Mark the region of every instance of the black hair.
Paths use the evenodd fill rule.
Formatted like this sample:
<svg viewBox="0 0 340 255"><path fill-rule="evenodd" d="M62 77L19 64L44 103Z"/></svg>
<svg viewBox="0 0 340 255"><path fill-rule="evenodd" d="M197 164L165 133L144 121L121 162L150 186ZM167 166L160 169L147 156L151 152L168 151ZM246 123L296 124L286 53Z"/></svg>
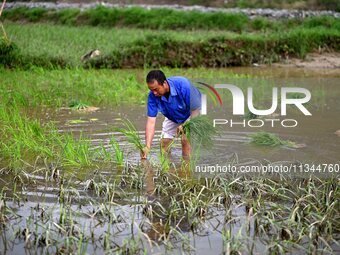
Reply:
<svg viewBox="0 0 340 255"><path fill-rule="evenodd" d="M150 71L147 75L146 80L147 83L151 83L154 79L155 80L160 84L163 85L166 80L166 77L164 73L160 70L154 70Z"/></svg>

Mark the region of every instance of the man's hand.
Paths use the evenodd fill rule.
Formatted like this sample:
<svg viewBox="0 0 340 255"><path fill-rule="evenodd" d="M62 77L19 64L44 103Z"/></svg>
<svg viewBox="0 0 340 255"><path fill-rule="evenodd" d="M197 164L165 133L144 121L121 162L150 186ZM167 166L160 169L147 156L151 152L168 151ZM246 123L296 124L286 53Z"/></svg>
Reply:
<svg viewBox="0 0 340 255"><path fill-rule="evenodd" d="M183 125L179 125L177 128L176 132L176 136L178 137L184 133Z"/></svg>
<svg viewBox="0 0 340 255"><path fill-rule="evenodd" d="M147 156L150 151L150 148L146 146L145 146L141 152L141 159L147 159Z"/></svg>

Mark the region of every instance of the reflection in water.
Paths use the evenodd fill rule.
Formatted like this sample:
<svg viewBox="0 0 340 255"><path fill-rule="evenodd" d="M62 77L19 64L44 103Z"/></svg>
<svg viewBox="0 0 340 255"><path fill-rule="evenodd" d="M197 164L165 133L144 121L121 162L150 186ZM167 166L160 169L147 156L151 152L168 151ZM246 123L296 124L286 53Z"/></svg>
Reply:
<svg viewBox="0 0 340 255"><path fill-rule="evenodd" d="M168 214L167 210L173 198L171 197L165 197L161 199L157 199L155 195L155 188L156 190L155 180L156 178L154 168L148 160L142 160L141 162L145 175L145 182L146 186L145 191L147 196L148 202L143 211L144 215L147 216L150 221L150 226L144 230L150 239L154 241L160 241L166 239L169 235L171 226L182 232L187 232L191 230L190 225L186 216L184 215L178 219ZM183 181L187 181L190 176L189 161L183 161L183 163L179 169L172 168L169 170L173 175L183 179Z"/></svg>
<svg viewBox="0 0 340 255"><path fill-rule="evenodd" d="M148 197L152 197L154 193L155 189L155 184L154 180L155 176L155 173L153 168L148 160L142 160L141 163L143 168L145 172L145 173L146 193Z"/></svg>

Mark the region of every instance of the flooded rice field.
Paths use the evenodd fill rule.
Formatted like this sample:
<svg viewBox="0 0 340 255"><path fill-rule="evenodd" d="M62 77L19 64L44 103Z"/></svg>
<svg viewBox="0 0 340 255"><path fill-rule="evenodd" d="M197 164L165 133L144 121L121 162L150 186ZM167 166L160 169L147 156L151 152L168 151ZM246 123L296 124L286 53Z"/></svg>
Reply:
<svg viewBox="0 0 340 255"><path fill-rule="evenodd" d="M52 163L39 159L33 164L27 164L23 172L15 173L6 168L1 169L0 186L0 254L316 254L340 254L339 172L334 171L327 174L305 172L298 177L291 173L254 176L235 173L198 173L181 162L181 148L178 140L172 149L171 162L165 168L159 152L159 142L162 118L158 118L153 148L149 160L141 162L139 151L126 141L126 137L113 129L129 118L143 139L144 134L146 106L123 105L116 107L104 107L92 112L82 112L64 108L32 112L31 116L46 122L52 121L60 134L72 134L76 137L86 137L90 142L90 149L105 148L109 154L116 154L110 139L115 138L124 155L123 164L104 162L95 166L63 168L58 162ZM214 147L210 150L201 147L200 158L194 163L202 165L234 165L238 168L243 165L339 164L340 138L336 133L340 128L339 116L340 76L338 70L311 72L306 74L304 69L295 70L247 69L234 69L237 73L263 76L257 79L248 77L215 80L199 77L195 79L212 84L234 84L243 89L252 86L259 89L254 96L258 107L270 108L272 87L303 87L311 92L312 98L305 106L313 115L307 116L290 106L286 117L274 113L270 116L256 118L268 124L264 119L279 119L277 126L266 125L256 128L241 124L230 126L230 120L242 124L244 118L232 116L232 99L229 92L219 90L224 104L220 106L209 101L207 110L209 118L228 120L226 124L220 125L220 133L214 140ZM259 146L251 143L251 135L260 131L274 133L283 139L293 141L297 146ZM297 120L298 125L292 129L278 124L284 118Z"/></svg>
<svg viewBox="0 0 340 255"><path fill-rule="evenodd" d="M237 154L240 160L249 159L258 160L265 159L271 162L280 161L293 161L323 163L339 163L340 143L337 133L340 128L339 116L340 106L339 102L340 94L339 82L340 77L310 77L300 78L293 75L290 77L246 78L235 78L228 80L208 80L208 84L229 83L237 85L244 89L253 85L256 92L256 84L269 84L276 87L291 86L307 88L313 96L306 106L313 116L306 116L294 106L288 106L287 116L280 116L280 111L259 118L259 122L248 124L249 118L232 116L232 100L225 91L219 90L224 103L221 107L208 101L208 116L212 119L228 120L228 124L224 121L216 122L221 124L217 125L220 129L220 136L215 137L214 152L223 158ZM56 122L60 133L71 132L75 134L84 133L88 135L94 147L103 144L109 148L112 135L116 136L120 143L129 153L129 161L137 163L140 157L139 152L134 149L132 145L125 143L123 135L113 131L113 127L121 124L122 120L130 119L138 130L143 138L145 133L146 113L146 106L119 106L112 108L103 108L91 113L76 112L69 109L60 109L49 117ZM261 147L250 144L250 135L263 130L274 133L286 139L296 142L302 148L276 147ZM263 109L268 109L271 98L271 87L260 88L259 93L255 98L259 102L264 103ZM151 157L156 160L163 116L159 113L157 124L154 147L156 148ZM180 159L181 153L180 143L176 142L172 152L174 160ZM295 120L297 122L287 122L286 125L296 125L296 127L286 127L281 124L284 119ZM209 157L211 163L220 158ZM231 126L230 120L234 120L235 124ZM262 125L262 127L254 127Z"/></svg>

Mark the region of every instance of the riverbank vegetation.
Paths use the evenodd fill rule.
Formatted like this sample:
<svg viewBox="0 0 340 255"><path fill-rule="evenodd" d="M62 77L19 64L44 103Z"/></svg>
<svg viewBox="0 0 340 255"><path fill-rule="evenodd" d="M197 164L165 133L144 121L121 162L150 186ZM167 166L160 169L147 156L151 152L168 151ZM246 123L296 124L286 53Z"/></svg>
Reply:
<svg viewBox="0 0 340 255"><path fill-rule="evenodd" d="M245 66L255 64L270 63L282 61L292 57L304 58L310 52L339 51L340 39L340 29L322 28L297 28L284 32L239 34L230 32L226 33L219 31L162 31L131 29L124 28L118 29L58 26L47 24L21 25L14 23L4 23L11 40L10 44L1 41L1 64L8 67L18 67L27 68L32 65L48 68L58 67L63 68L81 66L99 68L131 68L167 66L172 67L212 67ZM92 49L100 49L101 55L85 63L80 61L82 55ZM70 40L75 43L66 43Z"/></svg>

